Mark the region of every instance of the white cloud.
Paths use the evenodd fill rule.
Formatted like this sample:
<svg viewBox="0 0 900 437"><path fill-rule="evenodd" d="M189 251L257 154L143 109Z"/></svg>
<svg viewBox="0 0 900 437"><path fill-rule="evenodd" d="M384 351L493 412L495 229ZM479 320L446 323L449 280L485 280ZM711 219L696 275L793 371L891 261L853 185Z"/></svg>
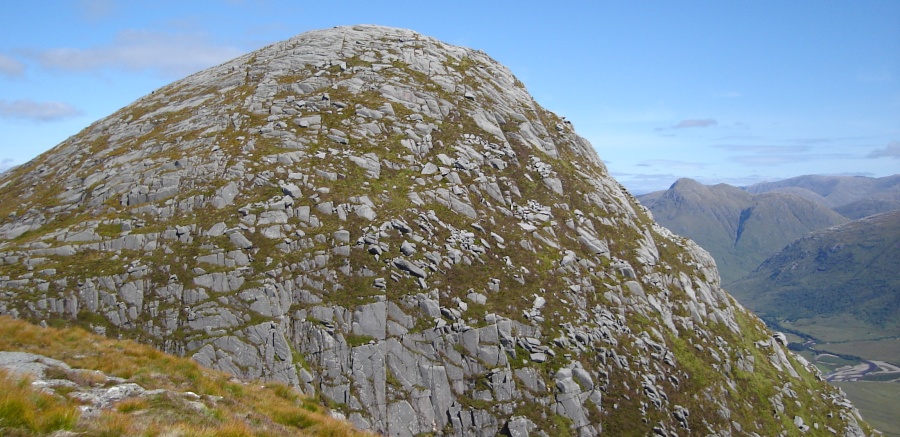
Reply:
<svg viewBox="0 0 900 437"><path fill-rule="evenodd" d="M14 160L10 158L3 158L0 162L0 173L2 173L14 167L13 162L14 164Z"/></svg>
<svg viewBox="0 0 900 437"><path fill-rule="evenodd" d="M242 50L233 47L214 45L205 35L197 33L170 33L134 30L127 30L119 33L110 45L82 49L78 48L59 48L46 50L37 54L38 60L44 67L72 71L88 71L109 68L137 71L142 70L152 70L167 76L180 77L221 63L243 54Z"/></svg>
<svg viewBox="0 0 900 437"><path fill-rule="evenodd" d="M0 54L0 74L11 77L19 76L23 74L25 67L22 63L17 60L5 55Z"/></svg>
<svg viewBox="0 0 900 437"><path fill-rule="evenodd" d="M54 121L76 116L81 115L82 111L66 103L53 101L43 102L36 102L28 99L11 101L0 100L0 118L13 118L26 119L36 121Z"/></svg>
<svg viewBox="0 0 900 437"><path fill-rule="evenodd" d="M868 158L873 158L888 157L898 159L900 159L900 142L894 141L889 143L886 147L882 149L878 149L874 150L867 155Z"/></svg>
<svg viewBox="0 0 900 437"><path fill-rule="evenodd" d="M717 125L717 121L714 119L687 119L681 121L677 124L671 127L674 129L692 128L699 127L707 127Z"/></svg>

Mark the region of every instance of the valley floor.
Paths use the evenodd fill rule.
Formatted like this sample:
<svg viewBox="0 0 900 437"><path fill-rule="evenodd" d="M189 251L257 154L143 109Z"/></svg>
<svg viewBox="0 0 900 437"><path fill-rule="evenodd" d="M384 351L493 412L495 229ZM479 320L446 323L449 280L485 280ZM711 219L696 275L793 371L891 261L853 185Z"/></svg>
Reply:
<svg viewBox="0 0 900 437"><path fill-rule="evenodd" d="M843 366L831 372L826 375L826 380L830 382L853 381L860 381L864 380L869 381L900 382L900 367L894 365L883 361L876 361L862 360L861 364Z"/></svg>
<svg viewBox="0 0 900 437"><path fill-rule="evenodd" d="M900 437L900 398L900 383L894 382L848 381L842 381L832 383L844 390L848 397L859 410L865 420L885 435L891 437Z"/></svg>
<svg viewBox="0 0 900 437"><path fill-rule="evenodd" d="M838 342L818 344L811 342L804 343L805 349L799 353L820 368L828 382L841 388L858 409L865 420L874 426L886 436L900 437L900 338L886 338L875 340ZM798 341L798 337L791 340Z"/></svg>

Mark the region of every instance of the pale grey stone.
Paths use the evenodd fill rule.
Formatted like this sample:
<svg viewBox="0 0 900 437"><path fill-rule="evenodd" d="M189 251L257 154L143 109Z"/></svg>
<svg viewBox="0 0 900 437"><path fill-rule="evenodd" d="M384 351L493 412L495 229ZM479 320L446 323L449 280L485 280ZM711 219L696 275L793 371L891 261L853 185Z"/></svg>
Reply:
<svg viewBox="0 0 900 437"><path fill-rule="evenodd" d="M367 177L378 179L381 173L381 165L378 156L373 153L365 153L362 157L350 156L349 159L356 164L366 170Z"/></svg>
<svg viewBox="0 0 900 437"><path fill-rule="evenodd" d="M435 164L428 162L430 163L426 163L421 172L421 174L426 175L431 175L437 173L438 169L438 168Z"/></svg>
<svg viewBox="0 0 900 437"><path fill-rule="evenodd" d="M415 247L407 241L403 241L401 244L400 250L404 255L409 256L413 255L416 251Z"/></svg>
<svg viewBox="0 0 900 437"><path fill-rule="evenodd" d="M349 243L350 241L350 232L347 230L338 230L333 233L334 238L336 242L343 243Z"/></svg>
<svg viewBox="0 0 900 437"><path fill-rule="evenodd" d="M393 402L388 407L387 415L388 419L388 434L392 436L403 437L418 435L423 431L419 424L418 416L408 401Z"/></svg>
<svg viewBox="0 0 900 437"><path fill-rule="evenodd" d="M222 222L217 222L219 223L214 224L210 229L205 232L205 235L212 237L216 237L220 236L224 234L227 228L226 224Z"/></svg>
<svg viewBox="0 0 900 437"><path fill-rule="evenodd" d="M535 430L538 427L532 421L525 417L521 416L516 416L507 421L506 429L510 437L529 437L531 432Z"/></svg>
<svg viewBox="0 0 900 437"><path fill-rule="evenodd" d="M535 362L540 363L547 361L548 357L546 353L540 352L530 353L530 359Z"/></svg>
<svg viewBox="0 0 900 437"><path fill-rule="evenodd" d="M416 277L422 278L426 278L427 274L424 270L413 263L403 258L397 258L393 260L393 264L399 269L407 272Z"/></svg>
<svg viewBox="0 0 900 437"><path fill-rule="evenodd" d="M542 179L545 186L552 190L555 194L562 195L564 194L563 186L561 181L559 178L551 177L546 177Z"/></svg>
<svg viewBox="0 0 900 437"><path fill-rule="evenodd" d="M235 232L230 234L229 235L229 240L237 247L241 249L248 249L254 246L253 245L252 242L247 239L244 235L239 232Z"/></svg>
<svg viewBox="0 0 900 437"><path fill-rule="evenodd" d="M426 316L430 318L435 318L440 317L440 306L437 302L421 295L419 297L419 307Z"/></svg>
<svg viewBox="0 0 900 437"><path fill-rule="evenodd" d="M292 183L288 183L281 186L283 194L290 196L294 198L299 198L302 196L302 192L300 188L296 184Z"/></svg>
<svg viewBox="0 0 900 437"><path fill-rule="evenodd" d="M354 311L353 320L353 332L357 334L369 336L377 340L383 340L386 336L387 308L385 302L377 302L361 306Z"/></svg>
<svg viewBox="0 0 900 437"><path fill-rule="evenodd" d="M368 205L363 204L356 207L354 213L361 218L371 221L375 219L377 216L374 210Z"/></svg>
<svg viewBox="0 0 900 437"><path fill-rule="evenodd" d="M61 361L36 354L24 352L20 352L0 351L0 367L9 372L17 375L24 376L29 375L36 378L43 378L45 370L51 367L65 369L69 369L68 365Z"/></svg>
<svg viewBox="0 0 900 437"><path fill-rule="evenodd" d="M211 264L219 266L225 266L225 253L212 253L208 255L202 255L197 257L197 262L202 263Z"/></svg>

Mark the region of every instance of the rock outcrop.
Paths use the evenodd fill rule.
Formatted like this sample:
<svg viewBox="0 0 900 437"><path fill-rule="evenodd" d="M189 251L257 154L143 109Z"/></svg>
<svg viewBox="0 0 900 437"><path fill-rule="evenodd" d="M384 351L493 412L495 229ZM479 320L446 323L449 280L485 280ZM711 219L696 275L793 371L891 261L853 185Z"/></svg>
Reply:
<svg viewBox="0 0 900 437"><path fill-rule="evenodd" d="M166 86L94 124L37 159L0 176L0 312L30 319L79 324L110 335L132 337L242 377L283 381L320 398L359 427L398 436L434 433L449 435L551 435L644 434L793 435L805 429L862 436L865 425L844 398L772 338L761 322L721 290L714 262L704 250L656 225L645 210L610 176L591 145L566 120L541 108L509 70L479 51L449 45L407 30L357 25L305 33Z"/></svg>
<svg viewBox="0 0 900 437"><path fill-rule="evenodd" d="M333 418L317 399L303 396L287 386L274 382L242 381L229 374L205 368L187 358L172 356L133 341L105 338L76 327L42 327L0 315L0 436L196 435L283 436L333 435L338 436L372 436L346 422Z"/></svg>

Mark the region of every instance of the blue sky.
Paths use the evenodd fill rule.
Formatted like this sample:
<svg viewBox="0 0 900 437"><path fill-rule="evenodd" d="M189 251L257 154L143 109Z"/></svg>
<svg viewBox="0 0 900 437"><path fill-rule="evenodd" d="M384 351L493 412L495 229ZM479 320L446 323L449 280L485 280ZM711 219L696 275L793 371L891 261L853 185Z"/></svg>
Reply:
<svg viewBox="0 0 900 437"><path fill-rule="evenodd" d="M363 23L409 28L450 43L481 49L513 70L540 104L572 121L577 131L592 143L615 177L636 194L666 188L679 177L741 185L808 174L849 174L879 177L900 172L900 2L896 1L678 1L557 2L499 1L416 2L231 0L227 1L56 1L5 2L0 20L0 170L26 162L84 128L155 89L191 73L308 30Z"/></svg>

